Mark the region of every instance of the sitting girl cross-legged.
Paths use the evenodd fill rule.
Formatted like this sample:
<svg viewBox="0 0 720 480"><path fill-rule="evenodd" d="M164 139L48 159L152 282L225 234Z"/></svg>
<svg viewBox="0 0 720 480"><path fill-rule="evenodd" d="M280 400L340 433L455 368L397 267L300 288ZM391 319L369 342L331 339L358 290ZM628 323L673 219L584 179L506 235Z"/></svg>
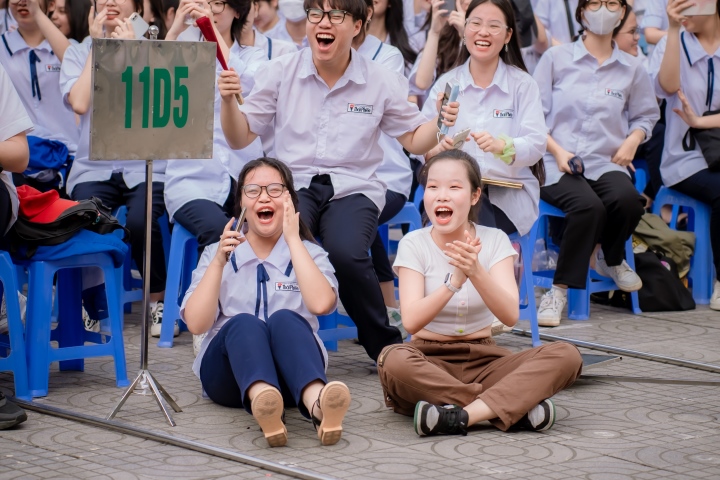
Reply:
<svg viewBox="0 0 720 480"><path fill-rule="evenodd" d="M298 406L302 415L312 419L323 445L335 445L342 435L342 421L350 403L350 392L343 382L326 382L327 354L317 334L318 322L316 316L333 311L337 304L337 282L326 252L317 245L296 212L298 200L290 171L282 162L268 157L248 162L239 175L236 211L246 208L247 230L245 236L233 229L233 219L226 225L220 241L205 248L181 307L181 316L192 333L197 335L208 332L192 367L210 399L223 406L245 409L255 417L270 446L281 446L287 443L287 432L282 419L284 406Z"/></svg>
<svg viewBox="0 0 720 480"><path fill-rule="evenodd" d="M491 325L495 317L508 326L514 325L519 317L518 292L513 270L514 250L506 234L500 230L474 224L481 195L481 176L476 160L461 150L451 150L437 155L428 161L421 174L421 183L425 186L424 203L431 225L408 234L401 240L394 266L399 278L401 315L405 329L414 336L410 343L386 346L378 358L378 371L388 406L398 413L413 416L417 435L466 434L468 426L486 420L505 432L513 426L539 431L550 429L555 419L555 409L550 397L571 385L580 374L582 359L577 349L568 343L558 342L514 354L496 345L491 336Z"/></svg>

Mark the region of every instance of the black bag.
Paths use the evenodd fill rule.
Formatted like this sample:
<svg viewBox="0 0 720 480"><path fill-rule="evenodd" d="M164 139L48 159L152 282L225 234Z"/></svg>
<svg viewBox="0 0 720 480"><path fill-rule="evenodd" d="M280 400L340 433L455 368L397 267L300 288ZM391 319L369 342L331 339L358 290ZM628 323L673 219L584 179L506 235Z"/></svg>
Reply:
<svg viewBox="0 0 720 480"><path fill-rule="evenodd" d="M127 238L129 231L119 223L111 213L110 209L103 205L102 201L93 196L90 200L80 200L77 205L68 208L58 216L55 221L48 223L39 223L33 222L19 215L9 233L10 252L28 259L33 256L38 247L58 245L68 240L82 229L86 229L101 234L110 233L118 229L123 229Z"/></svg>
<svg viewBox="0 0 720 480"><path fill-rule="evenodd" d="M720 171L720 128L700 129L690 128L684 137L682 143L684 151L693 151L696 147L696 142L699 146L708 165L709 171ZM708 111L703 114L704 116L720 114L720 110Z"/></svg>
<svg viewBox="0 0 720 480"><path fill-rule="evenodd" d="M690 292L679 279L677 267L671 259L651 251L635 254L635 270L642 280L643 285L638 294L640 309L645 312L682 311L695 309L695 303ZM605 297L593 295L592 299L597 302L619 307L631 308L631 296L629 292L615 291L609 300Z"/></svg>

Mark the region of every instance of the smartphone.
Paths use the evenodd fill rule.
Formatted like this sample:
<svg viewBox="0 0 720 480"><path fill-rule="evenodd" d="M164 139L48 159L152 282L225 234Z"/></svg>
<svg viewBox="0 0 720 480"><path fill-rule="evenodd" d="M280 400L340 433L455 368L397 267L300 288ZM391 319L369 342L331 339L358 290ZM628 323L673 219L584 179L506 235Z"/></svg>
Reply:
<svg viewBox="0 0 720 480"><path fill-rule="evenodd" d="M448 12L442 16L449 16L450 13L456 9L456 0L444 0L443 4L440 9L445 10Z"/></svg>
<svg viewBox="0 0 720 480"><path fill-rule="evenodd" d="M246 207L243 207L239 216L236 222L234 229L235 232L240 232L242 228L246 215ZM227 258L229 258L231 252L228 252L226 255Z"/></svg>
<svg viewBox="0 0 720 480"><path fill-rule="evenodd" d="M454 149L462 149L465 142L470 133L471 129L467 128L458 133L454 135L452 140Z"/></svg>
<svg viewBox="0 0 720 480"><path fill-rule="evenodd" d="M716 0L694 0L696 4L682 11L682 15L687 16L704 16L715 15L717 12L717 5Z"/></svg>
<svg viewBox="0 0 720 480"><path fill-rule="evenodd" d="M459 85L448 82L446 85L445 90L442 101L441 108L450 102L454 102L457 98L459 93ZM443 136L447 134L449 127L445 126L442 122L443 118L442 111L441 109L439 116L437 125L441 135Z"/></svg>
<svg viewBox="0 0 720 480"><path fill-rule="evenodd" d="M132 24L135 35L137 39L144 37L145 33L148 31L149 27L148 23L136 12L133 12L127 20Z"/></svg>

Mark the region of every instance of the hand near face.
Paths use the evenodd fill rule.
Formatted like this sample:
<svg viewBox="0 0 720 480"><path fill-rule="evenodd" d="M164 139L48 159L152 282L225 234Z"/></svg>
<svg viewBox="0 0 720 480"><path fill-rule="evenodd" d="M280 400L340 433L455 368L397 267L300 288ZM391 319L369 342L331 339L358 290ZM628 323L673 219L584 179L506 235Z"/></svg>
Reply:
<svg viewBox="0 0 720 480"><path fill-rule="evenodd" d="M296 212L289 192L285 190L284 198L283 234L287 243L291 242L291 240L300 239L299 228L299 220L300 214Z"/></svg>
<svg viewBox="0 0 720 480"><path fill-rule="evenodd" d="M235 219L231 218L224 228L223 234L220 237L220 242L213 261L222 267L226 265L230 255L240 244L244 243L246 239L240 232L236 232L232 227Z"/></svg>

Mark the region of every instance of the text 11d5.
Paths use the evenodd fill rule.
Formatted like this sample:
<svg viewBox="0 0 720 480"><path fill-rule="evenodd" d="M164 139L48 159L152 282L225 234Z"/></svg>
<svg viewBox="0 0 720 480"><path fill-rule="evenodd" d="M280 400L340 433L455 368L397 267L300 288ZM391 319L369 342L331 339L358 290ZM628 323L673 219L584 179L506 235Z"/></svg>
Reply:
<svg viewBox="0 0 720 480"><path fill-rule="evenodd" d="M142 69L137 78L142 87L142 128L150 128L150 91L151 85L153 90L152 121L152 128L163 128L167 126L171 116L175 127L182 128L186 125L188 118L189 90L182 82L189 77L189 70L187 66L174 66L174 83L172 80L170 70L163 68L151 68L147 66ZM132 129L133 82L133 66L128 66L120 78L125 85L126 94L125 109L125 129Z"/></svg>

